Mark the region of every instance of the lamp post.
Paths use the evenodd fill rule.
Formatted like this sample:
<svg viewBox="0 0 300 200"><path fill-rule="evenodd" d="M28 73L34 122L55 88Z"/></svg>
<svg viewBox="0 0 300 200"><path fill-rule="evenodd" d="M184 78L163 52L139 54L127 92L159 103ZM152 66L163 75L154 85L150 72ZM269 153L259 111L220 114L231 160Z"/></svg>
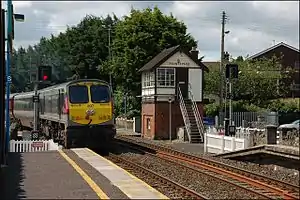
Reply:
<svg viewBox="0 0 300 200"><path fill-rule="evenodd" d="M169 104L169 137L171 143L172 141L172 114L171 110L172 104L172 96L170 96L168 100Z"/></svg>
<svg viewBox="0 0 300 200"><path fill-rule="evenodd" d="M20 14L14 14L13 11L13 7L12 0L7 0L7 43L6 72L6 103L5 116L6 122L5 147L5 152L7 156L9 146L10 136L10 117L9 112L10 92L10 86L12 78L11 79L10 70L11 64L12 48L12 44L14 36L13 31L14 33L14 20L20 21L24 21L24 15ZM6 163L6 159L4 159L5 165Z"/></svg>
<svg viewBox="0 0 300 200"><path fill-rule="evenodd" d="M12 9L12 0L7 0L7 45L7 49L6 68L6 111L5 115L6 113L5 119L6 117L6 132L5 139L6 146L5 151L7 156L8 151L10 136L10 117L9 113L10 89L11 78L10 74L11 56L12 48L11 50L12 44L12 14L13 16ZM4 159L5 163L6 165L6 159Z"/></svg>

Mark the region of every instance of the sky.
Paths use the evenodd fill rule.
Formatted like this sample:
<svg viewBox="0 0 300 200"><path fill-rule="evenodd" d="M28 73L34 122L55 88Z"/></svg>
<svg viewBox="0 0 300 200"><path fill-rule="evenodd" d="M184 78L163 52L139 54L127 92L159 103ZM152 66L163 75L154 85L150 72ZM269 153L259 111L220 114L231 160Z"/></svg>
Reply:
<svg viewBox="0 0 300 200"><path fill-rule="evenodd" d="M220 60L221 18L221 14L224 9L228 19L225 26L225 30L230 32L225 37L225 51L227 51L234 57L252 55L272 46L277 43L284 42L299 49L299 2L295 1L240 1L242 2L234 1L230 2L222 1L196 1L192 2L182 1L160 1L156 2L144 1L136 2L125 1L121 2L115 1L106 2L102 1L74 1L70 2L56 1L14 1L14 12L25 15L25 22L15 22L15 36L14 47L17 48L21 46L25 47L36 44L42 36L48 37L52 34L56 35L60 32L65 30L67 25L76 25L84 17L89 14L100 16L105 16L113 13L120 17L128 15L132 7L136 9L141 9L157 5L163 13L169 15L171 12L179 21L183 21L188 26L188 31L198 42L198 49L200 52L200 56L205 56L203 61L215 61ZM5 3L2 4L6 7Z"/></svg>

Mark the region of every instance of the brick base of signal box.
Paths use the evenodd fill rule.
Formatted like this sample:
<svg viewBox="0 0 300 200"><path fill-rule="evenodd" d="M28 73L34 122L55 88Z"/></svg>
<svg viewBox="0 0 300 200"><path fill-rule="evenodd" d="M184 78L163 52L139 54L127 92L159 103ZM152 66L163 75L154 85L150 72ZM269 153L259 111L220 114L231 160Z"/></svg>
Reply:
<svg viewBox="0 0 300 200"><path fill-rule="evenodd" d="M153 139L169 139L169 102L143 102L142 105L142 132L142 137ZM177 139L177 128L184 126L184 123L180 108L178 101L174 101L171 106L171 127L172 139ZM203 117L203 104L200 102L196 102L201 116Z"/></svg>

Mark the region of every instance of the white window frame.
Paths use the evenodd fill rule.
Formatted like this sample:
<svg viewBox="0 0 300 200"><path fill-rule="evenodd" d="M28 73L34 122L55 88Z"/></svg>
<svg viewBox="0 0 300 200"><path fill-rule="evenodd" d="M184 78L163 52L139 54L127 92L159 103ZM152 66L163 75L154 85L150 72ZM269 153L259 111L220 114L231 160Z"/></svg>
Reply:
<svg viewBox="0 0 300 200"><path fill-rule="evenodd" d="M156 71L157 72L156 75L157 87L171 87L171 88L175 87L176 83L175 85L176 73L175 68L157 68ZM167 74L168 71L171 71L171 74Z"/></svg>
<svg viewBox="0 0 300 200"><path fill-rule="evenodd" d="M142 88L149 88L154 87L154 73L152 72L144 72L142 75Z"/></svg>

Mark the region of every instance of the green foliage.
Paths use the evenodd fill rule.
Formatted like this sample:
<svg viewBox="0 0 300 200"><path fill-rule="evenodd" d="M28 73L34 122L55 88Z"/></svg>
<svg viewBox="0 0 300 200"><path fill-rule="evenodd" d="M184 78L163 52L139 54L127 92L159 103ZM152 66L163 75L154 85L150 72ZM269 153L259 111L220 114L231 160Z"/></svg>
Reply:
<svg viewBox="0 0 300 200"><path fill-rule="evenodd" d="M204 90L205 94L218 95L219 95L220 75L219 71L219 67L217 66L211 66L209 73L205 73L204 78Z"/></svg>
<svg viewBox="0 0 300 200"><path fill-rule="evenodd" d="M285 85L278 85L276 80L281 80L288 77L286 74L281 73L280 64L280 58L275 57L271 59L251 60L239 61L235 61L239 66L239 78L233 82L233 93L235 100L244 99L248 99L250 104L251 103L258 105L264 104L266 102L270 99L274 99L279 97L284 94L287 89Z"/></svg>
<svg viewBox="0 0 300 200"><path fill-rule="evenodd" d="M233 112L258 112L265 111L268 109L260 107L253 104L250 104L242 100L238 101L232 101L232 106ZM209 117L213 117L219 114L219 104L217 103L213 103L205 105L205 115ZM229 104L227 101L227 110L228 108ZM226 105L223 105L223 109L224 107Z"/></svg>
<svg viewBox="0 0 300 200"><path fill-rule="evenodd" d="M196 46L196 42L190 35L186 33L187 27L182 22L178 22L172 15L170 16L163 15L161 11L156 6L153 10L149 8L141 11L139 10L132 9L130 15L125 17L124 20L120 20L115 27L115 35L113 40L112 51L114 55L111 62L106 62L105 64L113 74L114 85L123 85L124 90L129 92L128 106L129 104L128 110L132 110L134 108L140 111L140 98L135 98L140 94L141 88L140 81L141 83L141 74L137 71L150 60L164 49L172 46L181 45L185 47L191 48L192 46Z"/></svg>
<svg viewBox="0 0 300 200"><path fill-rule="evenodd" d="M88 15L76 26L72 27L68 27L65 33L61 33L57 36L50 35L52 36L49 38L41 38L39 43L26 49L22 48L22 47L14 51L12 62L12 69L14 89L15 92L25 91L33 89L30 83L29 71L32 71L36 69L38 65L50 65L53 67L54 77L54 84L66 81L69 76L70 78L73 74L77 74L81 78L99 78L108 81L108 70L103 69L103 64L108 58L108 27L114 27L118 20L115 15L112 17L108 15L106 18L92 16Z"/></svg>
<svg viewBox="0 0 300 200"><path fill-rule="evenodd" d="M14 74L13 79L12 91L16 92L32 90L32 85L29 78L29 69L34 70L40 65L49 65L53 66L54 76L54 84L75 78L97 78L108 81L111 74L113 83L115 106L115 115L118 116L125 113L124 101L123 97L127 92L127 115L130 117L139 115L141 105L140 103L141 99L136 97L141 93L140 80L141 82L141 74L136 72L146 63L164 49L178 45L189 48L197 45L197 43L191 35L187 34L187 28L185 24L179 21L171 15L165 15L156 7L153 9L148 8L143 10L138 10L132 9L130 14L122 19L119 19L115 16L100 17L88 15L82 19L78 25L72 27L68 27L66 31L56 36L51 35L50 38L41 38L38 44L30 46L26 49L22 48L14 50L12 74ZM109 32L111 40L111 57L109 57Z"/></svg>
<svg viewBox="0 0 300 200"><path fill-rule="evenodd" d="M300 112L299 103L299 98L295 99L277 99L269 102L268 106L266 107L272 111L274 111L286 113L296 112Z"/></svg>
<svg viewBox="0 0 300 200"><path fill-rule="evenodd" d="M233 112L257 112L272 111L282 113L299 113L300 111L299 104L300 106L299 98L295 99L279 99L267 101L269 102L264 105L258 106L243 100L236 101L232 101L232 104ZM217 103L213 103L205 105L205 115L211 117L218 115L219 111L219 104Z"/></svg>
<svg viewBox="0 0 300 200"><path fill-rule="evenodd" d="M246 101L248 104L259 105L260 107L264 107L270 99L275 99L285 95L289 89L287 84L284 84L284 80L288 80L291 75L286 73L282 72L280 62L281 58L274 57L271 59L249 60L249 59L244 60L241 56L234 60L232 58L231 62L239 64L239 76L237 80L232 80L232 85L233 99L237 101L242 100ZM220 96L219 95L220 79L219 66L212 66L209 73L205 74L205 84L204 90L207 95L211 94ZM223 95L225 96L225 86Z"/></svg>
<svg viewBox="0 0 300 200"><path fill-rule="evenodd" d="M210 117L214 117L218 115L219 113L219 104L215 103L211 103L213 104L207 104L204 106L205 116Z"/></svg>

